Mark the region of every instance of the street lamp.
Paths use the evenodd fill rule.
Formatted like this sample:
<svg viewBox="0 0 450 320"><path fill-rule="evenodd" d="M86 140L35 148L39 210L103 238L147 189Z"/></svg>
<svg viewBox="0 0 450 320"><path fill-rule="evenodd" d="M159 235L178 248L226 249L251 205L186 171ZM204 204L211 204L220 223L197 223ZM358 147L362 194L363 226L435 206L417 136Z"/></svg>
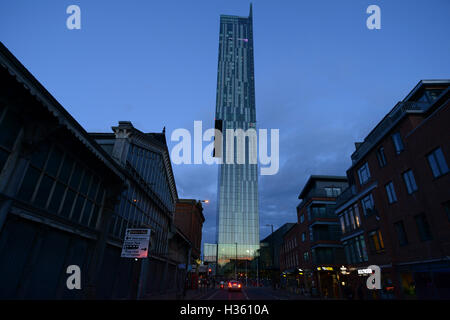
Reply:
<svg viewBox="0 0 450 320"><path fill-rule="evenodd" d="M209 203L209 200L200 200L200 202L207 204Z"/></svg>

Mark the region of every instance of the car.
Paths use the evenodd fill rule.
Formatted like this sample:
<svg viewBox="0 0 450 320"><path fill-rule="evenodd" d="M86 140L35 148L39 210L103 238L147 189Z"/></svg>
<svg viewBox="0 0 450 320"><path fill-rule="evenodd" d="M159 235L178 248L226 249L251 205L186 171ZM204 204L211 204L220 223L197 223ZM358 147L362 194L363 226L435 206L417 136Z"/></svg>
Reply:
<svg viewBox="0 0 450 320"><path fill-rule="evenodd" d="M239 281L233 280L232 280L228 282L228 291L241 291L242 289L242 285Z"/></svg>

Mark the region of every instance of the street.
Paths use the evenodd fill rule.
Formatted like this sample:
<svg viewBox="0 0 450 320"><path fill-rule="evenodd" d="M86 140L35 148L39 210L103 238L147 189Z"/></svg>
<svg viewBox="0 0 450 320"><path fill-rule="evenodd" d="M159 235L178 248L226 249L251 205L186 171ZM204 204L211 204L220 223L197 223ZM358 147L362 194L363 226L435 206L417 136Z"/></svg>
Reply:
<svg viewBox="0 0 450 320"><path fill-rule="evenodd" d="M241 291L228 291L228 289L221 289L215 288L210 290L204 294L193 299L197 300L297 300L310 299L303 296L290 293L284 290L274 290L269 287L249 287L244 289Z"/></svg>

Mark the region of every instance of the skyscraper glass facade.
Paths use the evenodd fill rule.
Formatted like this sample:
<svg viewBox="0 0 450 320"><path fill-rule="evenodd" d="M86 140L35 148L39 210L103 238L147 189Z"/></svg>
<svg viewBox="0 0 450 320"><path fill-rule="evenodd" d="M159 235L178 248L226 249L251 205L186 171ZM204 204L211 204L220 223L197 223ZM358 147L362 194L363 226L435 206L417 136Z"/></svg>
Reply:
<svg viewBox="0 0 450 320"><path fill-rule="evenodd" d="M228 129L241 129L245 131L251 128L256 129L253 43L252 8L248 17L221 15L220 20L219 52L216 109L216 125L218 121L223 132L222 145L222 154L223 164L219 165L218 187L217 246L216 251L219 265L224 265L235 259L252 259L259 248L258 182L257 164L251 164L248 157L249 149L249 141L246 141L245 154L245 164L236 164L236 154L234 154L234 164L226 163L227 149L230 143L227 139L225 132ZM208 247L208 251L213 251L214 247ZM236 153L236 140L235 147L231 152Z"/></svg>

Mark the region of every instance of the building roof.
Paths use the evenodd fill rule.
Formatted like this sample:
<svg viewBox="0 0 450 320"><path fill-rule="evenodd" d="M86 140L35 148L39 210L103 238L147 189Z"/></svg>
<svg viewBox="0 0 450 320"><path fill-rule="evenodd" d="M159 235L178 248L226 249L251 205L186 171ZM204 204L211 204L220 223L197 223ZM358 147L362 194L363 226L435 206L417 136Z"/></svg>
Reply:
<svg viewBox="0 0 450 320"><path fill-rule="evenodd" d="M430 104L428 103L423 103L415 101L418 95L426 88L446 87L446 90L442 91L441 97L446 95L449 91L450 87L450 79L443 79L441 80L421 80L402 101L398 102L368 134L362 142L355 144L356 149L351 156L352 160L352 167L358 163L381 139L389 133L392 128L396 126L405 115L409 113L413 113L418 114L427 112L439 100L439 98Z"/></svg>
<svg viewBox="0 0 450 320"><path fill-rule="evenodd" d="M309 191L315 181L328 181L345 182L348 180L346 176L323 175L311 175L304 186L298 197L299 199L303 199Z"/></svg>
<svg viewBox="0 0 450 320"><path fill-rule="evenodd" d="M285 234L295 225L297 224L295 223L286 223L281 226L278 229L274 230L273 235L274 237L278 237L279 236L281 240L284 235ZM267 237L260 241L260 243L267 242L271 242L272 234L269 234Z"/></svg>
<svg viewBox="0 0 450 320"><path fill-rule="evenodd" d="M203 208L202 204L200 200L192 199L179 199L177 200L177 204L180 203L185 204L189 204L197 206L199 208L199 212L203 222L205 221L205 218L203 214Z"/></svg>
<svg viewBox="0 0 450 320"><path fill-rule="evenodd" d="M63 126L92 153L111 171L122 180L126 178L121 168L102 147L98 145L95 141L85 130L69 113L21 63L0 41L0 65L6 68L11 75L15 77L17 81L23 85L36 100L54 116L58 119L59 123Z"/></svg>
<svg viewBox="0 0 450 320"><path fill-rule="evenodd" d="M143 140L150 145L154 147L162 153L167 175L170 188L174 199L178 201L178 195L174 176L171 162L170 157L170 153L167 146L165 135L165 127L161 133L145 133L141 131L134 127L131 121L119 121L119 126L113 126L112 129L115 133L90 133L90 136L98 140L105 139L115 139L118 132L122 130L128 130L131 134L139 139Z"/></svg>

